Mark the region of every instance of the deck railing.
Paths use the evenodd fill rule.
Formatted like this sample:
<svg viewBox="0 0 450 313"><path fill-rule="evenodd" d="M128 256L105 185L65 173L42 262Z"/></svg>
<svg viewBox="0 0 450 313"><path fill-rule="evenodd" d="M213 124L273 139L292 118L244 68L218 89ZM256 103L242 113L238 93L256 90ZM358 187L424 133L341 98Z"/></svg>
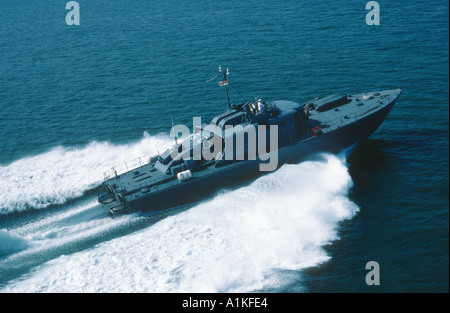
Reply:
<svg viewBox="0 0 450 313"><path fill-rule="evenodd" d="M132 170L136 169L149 163L150 159L159 155L159 152L157 152L152 154L144 156L139 157L130 161L124 162L124 163L114 167L104 173L104 179L107 180L115 177Z"/></svg>

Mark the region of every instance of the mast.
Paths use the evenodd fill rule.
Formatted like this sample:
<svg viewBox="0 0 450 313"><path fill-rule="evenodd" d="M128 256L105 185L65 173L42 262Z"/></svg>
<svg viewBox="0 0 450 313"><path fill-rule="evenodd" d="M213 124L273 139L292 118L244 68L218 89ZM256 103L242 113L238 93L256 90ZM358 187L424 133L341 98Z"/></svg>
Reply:
<svg viewBox="0 0 450 313"><path fill-rule="evenodd" d="M223 86L225 87L227 102L228 107L230 110L230 105L231 107L228 91L228 81L230 73L228 67L227 69L223 71L220 65L219 68L219 75L221 75L223 79L223 80L218 83L220 85L218 86Z"/></svg>

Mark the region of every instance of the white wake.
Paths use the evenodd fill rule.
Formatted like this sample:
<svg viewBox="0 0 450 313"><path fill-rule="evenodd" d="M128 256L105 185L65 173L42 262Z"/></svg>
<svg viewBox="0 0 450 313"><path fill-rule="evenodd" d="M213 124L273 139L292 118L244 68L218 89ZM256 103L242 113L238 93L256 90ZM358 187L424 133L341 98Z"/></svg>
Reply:
<svg viewBox="0 0 450 313"><path fill-rule="evenodd" d="M171 143L170 138L166 136L149 136L146 132L141 140L132 144L116 145L106 142L93 142L83 147L78 148L64 147L57 147L45 153L20 159L6 166L0 166L0 214L26 210L31 208L38 209L44 208L54 204L63 204L69 200L82 196L85 191L100 185L103 180L103 173L113 167L141 156L148 155Z"/></svg>
<svg viewBox="0 0 450 313"><path fill-rule="evenodd" d="M30 273L8 283L0 292L246 292L278 287L288 283L290 278L282 274L283 270L300 270L326 262L330 258L323 247L338 238L338 223L355 215L359 208L347 196L352 183L345 161L338 157L326 154L323 161L308 161L295 165L286 165L277 171L261 177L248 186L225 192L186 211L166 218L137 232L100 243L93 248L55 258L36 268ZM66 236L77 236L80 227L91 228L89 224L63 226L55 223L55 237L60 229ZM94 228L108 226L103 220L99 220ZM93 180L79 178L88 186ZM39 241L30 232L30 242ZM42 241L50 239L47 234Z"/></svg>

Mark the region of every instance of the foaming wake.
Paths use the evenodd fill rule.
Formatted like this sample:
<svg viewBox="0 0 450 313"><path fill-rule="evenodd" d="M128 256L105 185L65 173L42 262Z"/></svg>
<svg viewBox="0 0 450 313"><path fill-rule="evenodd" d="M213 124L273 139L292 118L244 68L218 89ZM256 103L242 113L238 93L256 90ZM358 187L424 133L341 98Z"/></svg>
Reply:
<svg viewBox="0 0 450 313"><path fill-rule="evenodd" d="M59 211L32 222L8 230L4 229L0 230L0 278L0 286L10 279L20 276L25 271L65 254L69 254L91 248L97 244L132 232L145 226L145 219L132 214L118 217L111 219L101 208L94 199L89 199L66 210Z"/></svg>
<svg viewBox="0 0 450 313"><path fill-rule="evenodd" d="M330 258L322 247L338 238L337 227L338 222L353 217L359 208L347 198L347 194L352 182L344 161L333 155L324 155L324 161L308 161L295 165L286 165L277 171L259 178L248 186L223 193L184 212L167 218L151 226L131 234L101 243L94 248L51 260L32 273L7 285L2 291L27 292L43 291L48 292L246 292L275 288L291 282L286 276L281 274L285 270L299 270L325 262Z"/></svg>
<svg viewBox="0 0 450 313"><path fill-rule="evenodd" d="M17 235L11 233L6 230L0 230L0 257L22 250L28 247L28 243L27 243L26 239L23 238Z"/></svg>
<svg viewBox="0 0 450 313"><path fill-rule="evenodd" d="M144 132L144 138L135 143L122 145L115 145L105 142L93 142L82 148L57 147L45 153L36 156L28 157L18 160L6 166L0 166L0 214L8 213L14 211L20 211L32 208L44 208L54 204L62 204L69 200L81 196L85 191L99 186L103 179L103 173L112 167L141 156L150 154L167 145L171 142L168 137L158 136L150 136Z"/></svg>

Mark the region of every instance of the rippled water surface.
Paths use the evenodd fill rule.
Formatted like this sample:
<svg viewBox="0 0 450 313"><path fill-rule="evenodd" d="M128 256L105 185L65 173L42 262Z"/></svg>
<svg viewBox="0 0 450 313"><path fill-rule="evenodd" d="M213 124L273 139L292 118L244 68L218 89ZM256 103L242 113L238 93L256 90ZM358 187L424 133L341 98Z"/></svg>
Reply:
<svg viewBox="0 0 450 313"><path fill-rule="evenodd" d="M380 1L380 26L367 26L365 3L358 1L309 2L283 1L80 1L80 26L67 26L65 4L55 1L22 1L2 0L0 4L0 257L0 292L245 292L256 291L281 292L448 292L449 117L448 2L444 1ZM303 102L318 96L402 87L403 93L387 119L371 137L359 143L350 154L324 155L321 159L288 165L243 187L220 191L213 197L185 207L149 214L130 214L111 219L95 202L105 171L118 164L151 153L170 143L171 112L175 123L191 125L193 115L207 120L226 109L225 92L214 82L205 82L216 74L218 64L229 67L234 88L230 89L233 101L256 97L271 100L284 99ZM378 287L365 285L366 263L373 260L380 264L381 283Z"/></svg>

